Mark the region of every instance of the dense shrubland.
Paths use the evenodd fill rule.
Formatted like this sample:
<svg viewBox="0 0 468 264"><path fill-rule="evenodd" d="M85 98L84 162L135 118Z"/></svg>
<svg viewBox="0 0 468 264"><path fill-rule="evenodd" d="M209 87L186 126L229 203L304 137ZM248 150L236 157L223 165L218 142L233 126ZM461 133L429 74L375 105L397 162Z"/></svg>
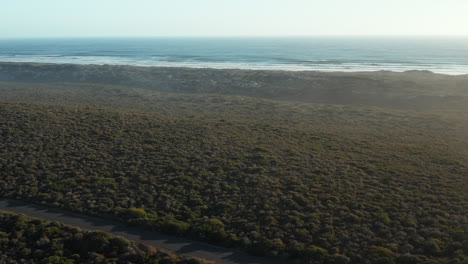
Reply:
<svg viewBox="0 0 468 264"><path fill-rule="evenodd" d="M59 223L27 218L21 215L0 212L0 263L57 264L90 263L104 263L109 264L113 263L170 264L191 264L204 263L194 259L181 258L146 245L136 244L121 237L117 237L107 233L98 231L87 231L64 225Z"/></svg>
<svg viewBox="0 0 468 264"><path fill-rule="evenodd" d="M195 238L226 246L241 247L257 255L297 259L301 263L462 263L468 254L467 224L466 220L468 160L468 118L466 114L406 112L373 108L332 105L319 105L279 102L234 96L168 94L106 86L68 85L62 90L56 85L27 89L22 83L15 94L14 84L10 84L0 105L0 196L40 202L89 214L110 215L123 221L168 233Z"/></svg>

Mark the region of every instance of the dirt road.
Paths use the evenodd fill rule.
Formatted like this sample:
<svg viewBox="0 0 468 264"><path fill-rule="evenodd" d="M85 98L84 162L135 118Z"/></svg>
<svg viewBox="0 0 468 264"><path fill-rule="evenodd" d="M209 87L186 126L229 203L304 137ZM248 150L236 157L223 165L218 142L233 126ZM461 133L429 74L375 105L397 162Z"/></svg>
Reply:
<svg viewBox="0 0 468 264"><path fill-rule="evenodd" d="M114 234L136 242L142 243L169 250L178 254L201 258L221 263L232 264L276 264L285 263L279 261L251 256L245 253L225 248L213 246L202 242L193 241L183 238L165 235L157 232L153 232L134 227L129 227L120 223L108 220L72 213L64 210L47 208L25 202L5 199L0 199L0 210L12 212L32 217L53 221L57 221L69 225L89 230L99 230Z"/></svg>

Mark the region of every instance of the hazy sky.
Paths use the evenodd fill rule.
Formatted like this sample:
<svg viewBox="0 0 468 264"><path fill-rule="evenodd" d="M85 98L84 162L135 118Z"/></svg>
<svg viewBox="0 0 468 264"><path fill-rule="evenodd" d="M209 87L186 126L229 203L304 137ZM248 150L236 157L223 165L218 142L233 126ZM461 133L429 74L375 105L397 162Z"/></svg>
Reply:
<svg viewBox="0 0 468 264"><path fill-rule="evenodd" d="M468 36L468 0L0 0L0 38L31 37L152 36L271 36L294 35L459 35Z"/></svg>

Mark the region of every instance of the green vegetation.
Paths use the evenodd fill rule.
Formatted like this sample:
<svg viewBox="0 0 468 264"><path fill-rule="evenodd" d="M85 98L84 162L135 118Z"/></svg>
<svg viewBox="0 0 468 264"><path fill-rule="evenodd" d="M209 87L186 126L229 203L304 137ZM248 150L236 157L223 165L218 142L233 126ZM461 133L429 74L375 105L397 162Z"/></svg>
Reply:
<svg viewBox="0 0 468 264"><path fill-rule="evenodd" d="M204 263L197 260L178 257L172 254L158 250L149 246L131 242L121 237L117 237L110 234L98 231L86 231L64 225L59 223L27 218L20 215L0 212L0 263L20 263L61 264L86 263L104 263L108 264L115 263L174 264L191 264Z"/></svg>
<svg viewBox="0 0 468 264"><path fill-rule="evenodd" d="M442 112L415 112L362 106L328 105L273 101L239 96L174 94L104 85L78 84L31 84L3 83L0 107L0 196L33 201L94 215L111 215L122 221L169 233L198 239L225 246L241 247L254 254L295 260L299 263L462 263L468 257L466 216L468 181L468 115L459 108Z"/></svg>

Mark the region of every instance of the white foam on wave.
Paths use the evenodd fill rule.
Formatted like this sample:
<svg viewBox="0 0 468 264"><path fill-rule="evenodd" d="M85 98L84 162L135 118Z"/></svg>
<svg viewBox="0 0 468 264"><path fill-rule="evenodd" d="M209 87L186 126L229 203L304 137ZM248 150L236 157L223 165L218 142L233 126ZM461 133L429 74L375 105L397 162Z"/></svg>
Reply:
<svg viewBox="0 0 468 264"><path fill-rule="evenodd" d="M271 63L223 62L175 61L168 61L157 59L136 59L121 57L99 56L63 56L52 54L50 55L28 55L0 56L0 62L19 62L42 63L69 64L94 65L120 65L141 66L148 67L152 66L161 67L176 67L199 68L230 69L270 70L297 71L318 71L335 72L339 71L346 72L378 71L385 70L398 72L402 72L412 70L426 70L441 74L456 75L468 74L468 65L448 64L429 64L425 65L417 64L389 63L340 63L335 64L329 63L325 64L321 63L315 64L311 63L307 64L289 64Z"/></svg>

